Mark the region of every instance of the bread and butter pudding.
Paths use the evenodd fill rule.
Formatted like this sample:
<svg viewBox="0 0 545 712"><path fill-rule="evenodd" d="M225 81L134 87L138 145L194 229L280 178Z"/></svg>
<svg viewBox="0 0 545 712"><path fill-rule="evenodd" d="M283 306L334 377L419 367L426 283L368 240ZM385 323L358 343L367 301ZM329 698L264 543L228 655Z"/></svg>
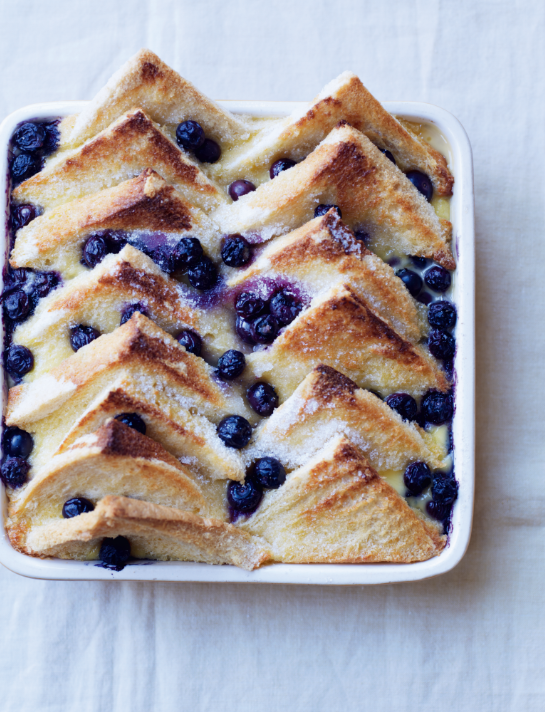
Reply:
<svg viewBox="0 0 545 712"><path fill-rule="evenodd" d="M31 556L95 560L118 571L133 558L232 564L249 570L271 563L411 563L437 556L445 547L458 488L451 463L456 309L448 297L455 268L447 206L454 182L444 157L423 138L423 131L391 116L352 73L344 72L303 109L283 119L233 115L207 98L148 50L142 50L119 71L79 115L22 123L11 138L9 262L4 273L5 368L9 385L0 476L8 492L7 532L14 548Z"/></svg>

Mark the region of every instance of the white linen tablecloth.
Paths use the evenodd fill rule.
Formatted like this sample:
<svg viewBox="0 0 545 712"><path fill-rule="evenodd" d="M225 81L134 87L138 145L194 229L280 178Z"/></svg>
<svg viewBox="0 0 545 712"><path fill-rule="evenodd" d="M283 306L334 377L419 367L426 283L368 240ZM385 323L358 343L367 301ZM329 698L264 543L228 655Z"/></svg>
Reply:
<svg viewBox="0 0 545 712"><path fill-rule="evenodd" d="M0 711L5 712L179 712L183 710L397 712L433 711L540 712L545 709L544 523L545 389L544 281L545 3L541 0L374 1L370 0L200 0L48 0L0 1L0 118L23 105L41 101L91 98L115 69L142 46L147 46L213 98L308 100L342 70L353 69L380 99L429 101L457 115L470 135L475 159L477 248L477 489L474 532L468 554L457 568L436 580L371 588L178 584L81 583L29 581L0 567Z"/></svg>

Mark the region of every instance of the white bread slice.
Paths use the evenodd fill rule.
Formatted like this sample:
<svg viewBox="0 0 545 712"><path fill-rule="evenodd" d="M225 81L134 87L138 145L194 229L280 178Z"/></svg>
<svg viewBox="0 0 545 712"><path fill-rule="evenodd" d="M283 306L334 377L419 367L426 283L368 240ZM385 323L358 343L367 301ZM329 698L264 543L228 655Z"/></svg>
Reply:
<svg viewBox="0 0 545 712"><path fill-rule="evenodd" d="M263 378L276 388L281 403L290 396L305 377L319 364L329 365L350 378L359 386L379 391L384 396L396 392L406 392L413 396L420 396L430 389L448 391L449 383L439 365L422 346L405 340L374 312L370 305L349 285L340 283L314 298L311 303L276 339L269 348L249 354L247 363L256 377Z"/></svg>
<svg viewBox="0 0 545 712"><path fill-rule="evenodd" d="M146 168L152 168L179 191L183 198L204 211L210 211L226 201L226 196L148 117L141 109L135 108L120 117L113 123L80 147L59 153L47 161L44 169L16 187L12 193L14 203L32 203L46 210L113 186L137 176Z"/></svg>
<svg viewBox="0 0 545 712"><path fill-rule="evenodd" d="M221 519L228 519L225 502L206 498L206 487L197 481L186 468L154 441L116 420L110 420L96 432L79 438L64 453L54 456L36 475L26 487L16 493L9 505L8 532L11 540L20 550L24 548L26 537L32 528L61 518L64 503L74 497L84 497L94 504L107 495L127 496L153 503L185 510L203 516L214 516Z"/></svg>
<svg viewBox="0 0 545 712"><path fill-rule="evenodd" d="M31 381L53 368L74 353L70 344L70 328L80 324L95 328L102 334L111 332L120 325L123 309L132 304L140 304L150 318L166 331L175 335L185 328L197 331L211 352L215 351L218 315L197 308L182 291L182 287L176 280L169 278L149 257L128 244L116 255L109 255L93 270L84 272L40 301L35 313L15 330L13 339L15 344L23 344L32 351L34 358L34 368L24 379ZM220 334L220 344L217 350L222 351L226 330Z"/></svg>
<svg viewBox="0 0 545 712"><path fill-rule="evenodd" d="M330 367L321 365L314 369L305 379L289 399L258 427L248 452L248 460L266 455L275 456L288 467L298 467L306 463L325 443L337 434L345 434L355 445L361 449L373 468L380 473L391 470L404 470L410 462L421 461L427 462L431 469L443 467L447 457L446 448L435 440L433 436L415 424L404 420L375 395L357 387L355 383Z"/></svg>
<svg viewBox="0 0 545 712"><path fill-rule="evenodd" d="M242 399L226 384L219 385L212 377L213 369L201 358L187 352L177 341L140 313L136 312L129 321L111 333L103 335L75 353L49 372L31 382L18 385L9 390L6 417L6 424L32 430L31 425L55 412L59 408L69 408L69 401L75 397L78 414L90 404L104 388L120 375L140 374L151 380L152 386L178 402L180 406L198 413L216 423L228 414L237 413L247 418L251 417Z"/></svg>
<svg viewBox="0 0 545 712"><path fill-rule="evenodd" d="M54 556L62 558L96 558L101 540L105 537L125 536L130 540L132 556L163 560L195 561L213 564L232 564L248 570L252 570L271 560L271 551L266 543L234 526L216 519L206 518L181 510L123 497L110 496L101 500L94 511L77 517L34 529L27 538L28 553L37 556Z"/></svg>
<svg viewBox="0 0 545 712"><path fill-rule="evenodd" d="M438 196L451 196L454 179L448 169L445 157L419 137L409 131L387 111L368 91L357 76L350 72L344 72L326 86L315 99L300 110L262 130L246 145L244 151L234 150L225 156L218 168L225 182L242 177L251 180L264 169L268 170L272 163L281 158L290 158L298 162L306 157L340 121L344 120L356 129L363 132L377 147L388 150L394 155L398 167L405 172L416 169L428 175Z"/></svg>
<svg viewBox="0 0 545 712"><path fill-rule="evenodd" d="M154 122L174 126L188 119L199 122L203 127L207 136L223 144L247 138L250 132L245 123L207 97L167 65L156 55L148 49L141 49L116 72L94 98L76 118L65 125L72 124L69 130L61 130L64 140L60 148L76 146L84 142L109 125L122 114L136 106L141 106Z"/></svg>
<svg viewBox="0 0 545 712"><path fill-rule="evenodd" d="M108 230L121 231L129 234L148 234L159 233L177 242L181 237L192 236L200 240L208 254L215 259L219 258L220 241L217 227L203 212L184 201L179 193L151 169L145 169L140 175L113 187L57 207L38 217L18 232L14 248L10 256L10 265L15 268L27 267L39 270L60 272L64 279L69 279L88 269L81 264L81 251L87 237L97 231Z"/></svg>
<svg viewBox="0 0 545 712"><path fill-rule="evenodd" d="M426 257L434 260L448 269L454 269L455 263L450 248L452 224L437 217L433 208L397 167L374 146L364 134L341 122L305 160L231 204L220 207L213 216L224 233L239 233L247 236L254 242L265 241L298 227L312 219L317 204L334 204L341 208L344 222L352 229L363 229L371 236L371 244L381 251Z"/></svg>
<svg viewBox="0 0 545 712"><path fill-rule="evenodd" d="M286 279L314 296L324 289L341 280L352 288L356 294L369 302L379 317L386 321L404 338L412 342L417 342L422 338L425 328L418 304L411 296L403 283L395 274L394 270L364 246L363 241L358 241L332 208L326 215L314 219L295 231L272 240L246 270L236 271L228 282L228 286L239 288L247 282L252 286L261 279L269 280L279 276Z"/></svg>
<svg viewBox="0 0 545 712"><path fill-rule="evenodd" d="M446 544L446 537L441 535L430 519L418 516L395 490L374 471L358 449L343 435L338 435L327 444L305 465L289 474L282 488L268 491L256 513L240 526L246 531L263 538L270 544L275 560L287 563L409 563L426 560L439 554Z"/></svg>

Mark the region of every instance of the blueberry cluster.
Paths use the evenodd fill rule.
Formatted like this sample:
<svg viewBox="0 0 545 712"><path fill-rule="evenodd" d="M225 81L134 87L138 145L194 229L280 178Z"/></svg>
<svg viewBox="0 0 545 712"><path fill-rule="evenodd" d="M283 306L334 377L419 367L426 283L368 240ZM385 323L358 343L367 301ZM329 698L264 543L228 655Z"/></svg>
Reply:
<svg viewBox="0 0 545 712"><path fill-rule="evenodd" d="M13 182L17 184L31 177L42 169L44 159L57 149L60 137L57 120L52 122L27 122L22 124L14 133L12 137L12 145L14 156L11 162L10 171Z"/></svg>
<svg viewBox="0 0 545 712"><path fill-rule="evenodd" d="M425 304L429 304L432 300L432 296L427 292L422 292L425 283L428 288L437 293L444 293L450 287L451 281L451 276L449 272L442 267L436 265L428 269L424 274L424 279L416 272L407 268L403 268L396 271L396 275L402 280L410 293L413 297ZM418 267L425 268L428 263L427 258L412 256L411 261ZM393 267L393 261L389 262Z"/></svg>
<svg viewBox="0 0 545 712"><path fill-rule="evenodd" d="M277 335L279 330L293 321L303 308L302 301L288 289L276 290L268 302L253 292L240 292L235 301L235 310L237 315L235 327L238 335L244 343L255 344L268 344L273 342Z"/></svg>
<svg viewBox="0 0 545 712"><path fill-rule="evenodd" d="M203 129L199 123L191 120L187 120L178 125L176 131L176 139L179 146L194 154L197 159L203 163L214 163L218 161L221 156L221 149L218 143L206 137Z"/></svg>
<svg viewBox="0 0 545 712"><path fill-rule="evenodd" d="M416 400L408 394L404 393L395 393L388 396L385 400L386 404L394 410L404 419L410 421L417 421L423 426L427 424L437 425L441 425L451 421L454 413L454 402L452 393L443 393L436 391L430 391L422 398L420 412L418 412L418 406Z"/></svg>
<svg viewBox="0 0 545 712"><path fill-rule="evenodd" d="M256 461L252 466L246 476L244 483L232 481L228 484L227 497L232 513L232 519L236 519L241 514L249 514L255 511L261 502L264 489L277 489L285 482L286 476L285 468L277 459L270 457L264 457Z"/></svg>
<svg viewBox="0 0 545 712"><path fill-rule="evenodd" d="M5 486L16 488L21 487L27 480L28 473L30 469L28 459L32 452L34 444L32 436L27 432L15 427L9 427L5 429L2 440L2 449L4 454L4 458L0 470L0 478Z"/></svg>
<svg viewBox="0 0 545 712"><path fill-rule="evenodd" d="M456 310L453 304L445 300L433 302L429 307L428 312L428 321L432 329L429 334L428 339L428 345L430 352L436 359L449 360L454 357L456 345L454 336L448 331L455 326L457 317Z"/></svg>
<svg viewBox="0 0 545 712"><path fill-rule="evenodd" d="M439 471L432 474L426 462L415 462L408 465L404 474L404 483L407 489L406 497L420 496L431 484L431 491L432 499L427 503L426 508L429 514L437 520L445 522L450 516L453 504L458 494L458 486L452 471L448 472Z"/></svg>
<svg viewBox="0 0 545 712"><path fill-rule="evenodd" d="M98 265L108 254L117 254L127 244L127 240L123 233L108 230L104 230L89 235L85 241L82 249L81 264L91 269Z"/></svg>

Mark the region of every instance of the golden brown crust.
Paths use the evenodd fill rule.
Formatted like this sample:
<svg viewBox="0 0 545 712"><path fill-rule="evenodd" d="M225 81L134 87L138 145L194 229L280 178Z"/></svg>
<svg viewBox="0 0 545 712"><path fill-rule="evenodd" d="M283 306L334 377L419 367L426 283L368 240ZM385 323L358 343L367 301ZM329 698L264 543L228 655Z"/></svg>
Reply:
<svg viewBox="0 0 545 712"><path fill-rule="evenodd" d="M230 524L211 518L204 518L188 512L123 497L108 496L101 501L93 512L56 523L34 531L28 541L29 553L39 556L73 557L72 546L80 542L92 543L104 537L127 536L131 542L132 548L137 548L139 554L150 558L186 560L218 564L232 564L248 570L254 569L271 560L271 554L266 544Z"/></svg>
<svg viewBox="0 0 545 712"><path fill-rule="evenodd" d="M326 215L314 219L285 236L279 237L270 242L246 270L236 272L227 284L233 288L247 281L262 278L270 278L277 274L303 284L313 295L340 280L349 285L357 295L370 301L379 316L393 326L400 335L412 342L417 342L422 338L423 330L422 322L416 302L410 295L402 281L397 278L393 269L370 251L364 245L341 220L332 208Z"/></svg>
<svg viewBox="0 0 545 712"><path fill-rule="evenodd" d="M246 360L258 377L263 377L276 388L281 402L290 396L306 375L319 364L326 364L347 375L361 387L377 390L385 395L398 391L420 396L429 389L448 390L449 384L438 364L421 346L410 343L397 334L386 322L378 317L368 303L349 286L341 283L314 299L308 309L300 314L277 338L267 350L251 353Z"/></svg>
<svg viewBox="0 0 545 712"><path fill-rule="evenodd" d="M287 563L365 563L374 562L409 563L426 560L439 554L445 545L446 537L440 535L431 521L417 516L395 490L374 471L358 449L344 435L339 435L322 448L305 466L289 474L285 484L280 489L267 492L259 509L246 523L242 524L242 528L265 539L271 546L275 560Z"/></svg>
<svg viewBox="0 0 545 712"><path fill-rule="evenodd" d="M210 243L215 227L205 214L188 203L152 169L145 169L140 175L113 187L57 207L38 217L25 227L18 231L14 248L10 256L10 263L13 268L28 267L40 270L57 270L70 277L85 269L80 264L81 248L88 235L99 230L143 231L169 233L191 233L200 238L205 244Z"/></svg>
<svg viewBox="0 0 545 712"><path fill-rule="evenodd" d="M246 174L247 170L263 164L270 165L277 159L288 157L299 161L317 146L342 119L366 135L379 148L388 149L394 156L399 167L405 171L416 169L428 174L439 196L451 196L454 180L448 169L445 158L428 144L409 131L387 111L368 91L357 76L349 72L344 72L324 88L309 105L305 113L298 112L257 135L244 153L231 160L226 159L226 165L222 167L227 175L234 177Z"/></svg>
<svg viewBox="0 0 545 712"><path fill-rule="evenodd" d="M156 55L148 49L142 49L118 70L99 93L77 117L65 140L68 146L79 145L106 127L122 114L135 106L142 106L152 120L162 124L176 125L187 119L196 120L204 126L206 135L222 142L244 139L249 135L248 127L239 119L225 110L204 95L167 65Z"/></svg>
<svg viewBox="0 0 545 712"><path fill-rule="evenodd" d="M304 464L329 438L343 432L364 452L372 467L380 472L388 470L403 470L410 462L426 461L433 470L444 465L447 454L444 448L437 444L432 435L412 423L405 421L374 394L359 388L353 381L329 366L319 365L307 376L290 398L260 425L254 437L250 457L266 454L280 458L285 464L294 467Z"/></svg>
<svg viewBox="0 0 545 712"><path fill-rule="evenodd" d="M455 267L446 233L445 224L440 222L433 209L400 170L373 145L364 134L341 122L305 160L230 205L223 206L216 211L214 218L225 233L259 234L262 241L295 228L310 220L318 203L335 204L341 208L344 221L353 229L365 228L375 244L406 254L426 257L437 261L449 270Z"/></svg>
<svg viewBox="0 0 545 712"><path fill-rule="evenodd" d="M42 171L19 185L11 195L16 203L33 203L48 209L118 184L141 173L146 168L152 168L179 191L182 196L201 209L212 209L225 201L223 194L154 124L141 109L136 108L124 115L80 147L60 154L49 162Z"/></svg>

